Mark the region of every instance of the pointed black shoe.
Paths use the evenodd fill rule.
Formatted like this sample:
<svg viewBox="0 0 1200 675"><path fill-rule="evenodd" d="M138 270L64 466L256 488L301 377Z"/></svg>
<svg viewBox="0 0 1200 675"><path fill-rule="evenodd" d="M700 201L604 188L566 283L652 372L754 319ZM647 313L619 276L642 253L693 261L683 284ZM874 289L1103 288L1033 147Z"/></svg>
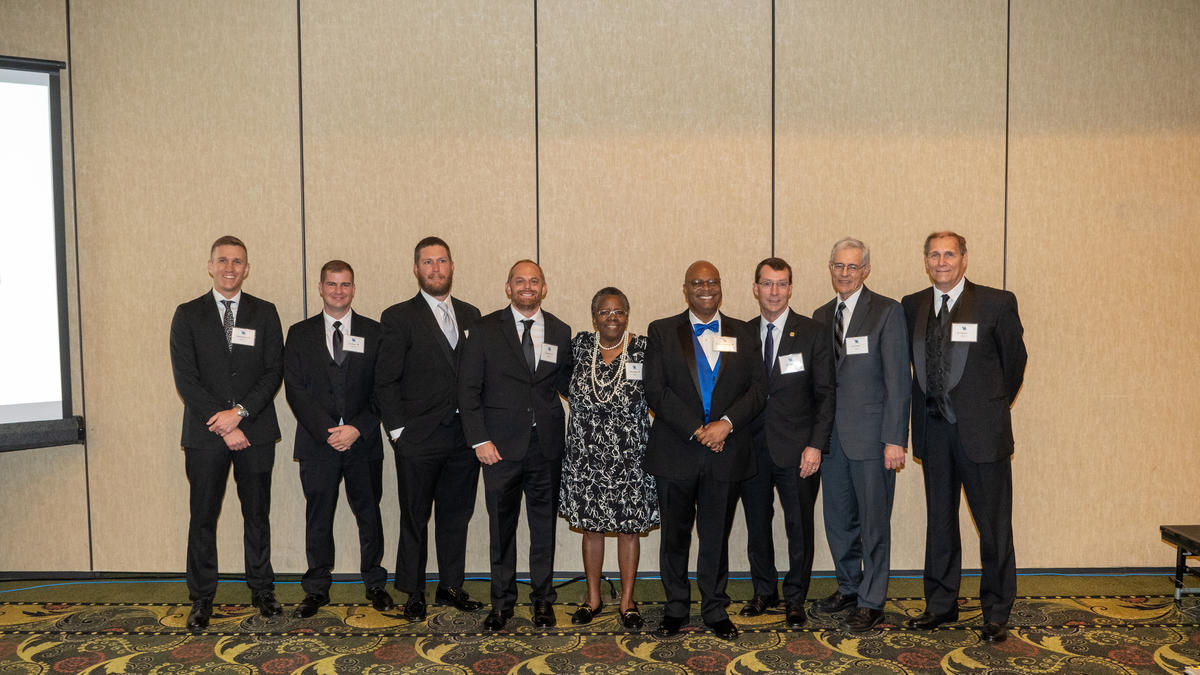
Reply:
<svg viewBox="0 0 1200 675"><path fill-rule="evenodd" d="M942 624L954 622L958 620L958 614L956 610L949 613L941 615L932 615L926 612L916 617L906 620L904 625L909 628L913 628L923 630L930 630L941 626Z"/></svg>
<svg viewBox="0 0 1200 675"><path fill-rule="evenodd" d="M204 598L194 602L188 615L186 625L189 630L202 630L208 627L212 613L212 598Z"/></svg>
<svg viewBox="0 0 1200 675"><path fill-rule="evenodd" d="M309 593L305 597L297 606L294 614L295 618L308 618L314 615L320 607L329 603L329 596Z"/></svg>
<svg viewBox="0 0 1200 675"><path fill-rule="evenodd" d="M996 643L1004 641L1007 637L1008 632L1006 626L1002 624L994 622L985 622L980 631L981 639L988 643Z"/></svg>
<svg viewBox="0 0 1200 675"><path fill-rule="evenodd" d="M470 612L478 611L484 607L483 603L470 598L467 592L460 587L454 588L444 588L440 586L436 589L435 596L435 604L452 606L461 611Z"/></svg>
<svg viewBox="0 0 1200 675"><path fill-rule="evenodd" d="M424 621L427 616L427 606L422 595L412 594L403 607L404 615L409 621L416 622Z"/></svg>
<svg viewBox="0 0 1200 675"><path fill-rule="evenodd" d="M654 632L657 637L669 637L677 635L680 631L688 622L687 617L678 617L664 616Z"/></svg>
<svg viewBox="0 0 1200 675"><path fill-rule="evenodd" d="M553 603L549 602L539 601L533 603L533 608L532 617L534 626L540 628L554 627L556 624L556 619L553 607Z"/></svg>
<svg viewBox="0 0 1200 675"><path fill-rule="evenodd" d="M382 586L375 586L366 589L366 597L371 603L374 609L381 612L394 609L395 605L393 599Z"/></svg>
<svg viewBox="0 0 1200 675"><path fill-rule="evenodd" d="M715 636L721 639L731 641L737 639L739 632L735 625L727 618L712 623L706 624L713 632Z"/></svg>
<svg viewBox="0 0 1200 675"><path fill-rule="evenodd" d="M851 633L863 633L875 627L882 620L883 610L858 607L843 620L839 626L840 630Z"/></svg>
<svg viewBox="0 0 1200 675"><path fill-rule="evenodd" d="M571 620L573 625L584 625L588 624L598 615L602 612L605 604L601 603L594 608L586 604L581 605L573 614Z"/></svg>
<svg viewBox="0 0 1200 675"><path fill-rule="evenodd" d="M270 618L282 614L282 606L277 600L273 591L268 590L256 592L252 594L252 604L260 613L263 618Z"/></svg>
<svg viewBox="0 0 1200 675"><path fill-rule="evenodd" d="M512 618L513 614L512 609L499 611L493 609L484 620L483 625L486 630L493 632L503 630L508 620Z"/></svg>
<svg viewBox="0 0 1200 675"><path fill-rule="evenodd" d="M756 594L741 608L739 615L747 617L755 617L778 605L779 599L777 595L765 596Z"/></svg>
<svg viewBox="0 0 1200 675"><path fill-rule="evenodd" d="M832 614L857 606L857 594L845 595L841 594L840 591L836 591L827 597L814 603L814 607L818 610L825 613Z"/></svg>
<svg viewBox="0 0 1200 675"><path fill-rule="evenodd" d="M800 628L807 622L807 616L803 603L788 603L787 608L785 622L788 627L793 629Z"/></svg>

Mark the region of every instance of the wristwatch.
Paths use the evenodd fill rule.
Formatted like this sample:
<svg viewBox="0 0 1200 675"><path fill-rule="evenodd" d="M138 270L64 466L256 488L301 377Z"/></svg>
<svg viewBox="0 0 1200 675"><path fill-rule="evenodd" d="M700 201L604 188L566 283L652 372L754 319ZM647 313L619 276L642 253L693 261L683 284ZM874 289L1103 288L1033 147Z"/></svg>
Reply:
<svg viewBox="0 0 1200 675"><path fill-rule="evenodd" d="M240 403L235 403L234 408L236 409L237 413L240 418L247 418L250 414L248 410Z"/></svg>

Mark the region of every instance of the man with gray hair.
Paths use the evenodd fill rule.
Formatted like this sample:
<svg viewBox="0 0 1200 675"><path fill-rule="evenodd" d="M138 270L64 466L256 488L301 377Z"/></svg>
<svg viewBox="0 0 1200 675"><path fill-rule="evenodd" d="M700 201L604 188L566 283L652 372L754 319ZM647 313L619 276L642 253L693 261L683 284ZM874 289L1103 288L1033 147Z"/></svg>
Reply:
<svg viewBox="0 0 1200 675"><path fill-rule="evenodd" d="M841 622L840 629L858 634L880 623L890 572L890 520L895 488L895 472L905 464L911 382L904 311L897 301L874 293L863 285L871 270L869 248L857 239L843 238L834 245L828 262L836 297L816 310L812 317L828 328L836 364L836 411L829 451L822 464L823 507L826 533L839 586L832 595L814 604L818 610L833 613L854 608Z"/></svg>

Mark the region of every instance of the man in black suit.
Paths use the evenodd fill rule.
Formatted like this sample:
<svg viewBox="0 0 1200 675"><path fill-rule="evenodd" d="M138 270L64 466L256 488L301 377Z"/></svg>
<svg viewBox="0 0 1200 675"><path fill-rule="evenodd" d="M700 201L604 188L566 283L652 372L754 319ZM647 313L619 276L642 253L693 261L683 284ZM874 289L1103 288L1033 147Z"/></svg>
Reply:
<svg viewBox="0 0 1200 675"><path fill-rule="evenodd" d="M301 483L306 501L306 552L308 568L301 582L306 595L296 609L298 618L308 618L329 601L331 571L335 561L333 525L341 481L345 482L347 500L357 521L360 547L360 570L368 598L378 612L393 608L393 601L384 588L388 575L382 566L383 534L379 504L382 493L382 444L374 396L374 373L380 347L380 324L350 309L355 294L354 269L346 262L332 259L322 267L318 287L323 303L323 312L290 327L285 345L285 395L297 419L293 458L298 461Z"/></svg>
<svg viewBox="0 0 1200 675"><path fill-rule="evenodd" d="M792 292L792 269L786 261L772 257L761 261L756 268L753 293L760 307L760 316L748 323L756 332L763 365L767 400L763 411L752 424L755 476L743 482L741 492L747 530L747 553L755 593L739 612L743 616L756 616L779 603L772 524L776 490L784 513L789 568L783 582L787 626L797 628L803 625L814 554L814 508L820 486L820 468L823 453L827 450L834 417L834 366L832 346L820 324L806 316L791 311L788 305Z"/></svg>
<svg viewBox="0 0 1200 675"><path fill-rule="evenodd" d="M741 482L755 473L751 443L754 421L765 405L763 364L756 335L747 324L718 313L722 297L720 276L715 266L704 260L689 265L682 287L689 309L681 314L653 321L649 327L644 381L647 400L655 415L644 463L646 470L657 478L661 517L660 571L666 597L664 616L655 633L662 637L674 635L688 622L690 599L688 561L693 523L698 537L697 585L701 593L703 622L720 638L734 640L739 633L727 615L728 541Z"/></svg>
<svg viewBox="0 0 1200 675"><path fill-rule="evenodd" d="M1010 409L1022 385L1027 358L1015 295L1008 291L977 285L964 278L968 260L965 238L950 231L930 233L924 244L925 266L934 286L905 297L902 302L907 320L913 370L912 438L915 458L921 460L925 481L927 520L924 590L927 604L924 613L906 622L910 627L929 629L958 618L957 599L961 574L961 547L959 527L959 494L963 490L980 535L982 639L991 643L1007 638L1006 626L1016 594L1016 571L1011 518L1012 504L1011 455L1014 447Z"/></svg>
<svg viewBox="0 0 1200 675"><path fill-rule="evenodd" d="M856 634L872 629L882 620L890 572L890 521L894 497L896 471L905 465L911 383L903 310L895 300L876 294L863 284L871 272L869 247L855 238L840 239L831 250L829 268L836 297L814 311L814 319L823 324L837 364L837 398L835 422L829 449L822 467L824 525L839 585L834 593L814 604L817 609L830 614L853 608L840 624L842 630Z"/></svg>
<svg viewBox="0 0 1200 675"><path fill-rule="evenodd" d="M435 536L439 582L434 598L436 603L452 605L463 611L477 611L483 604L470 598L463 587L468 524L474 512L480 463L464 438L457 400L459 348L480 313L476 307L451 296L454 265L448 244L438 237L425 237L415 246L413 272L420 289L413 298L389 307L382 316L383 346L377 368L376 389L385 427L394 447L401 521L394 588L409 595L404 612L412 622L426 619L425 589L429 522L436 503Z"/></svg>
<svg viewBox="0 0 1200 675"><path fill-rule="evenodd" d="M190 490L190 514L187 557L187 580L192 607L186 622L191 630L208 627L218 580L216 526L232 464L244 522L245 573L253 604L268 619L283 611L274 594L274 575L270 560L270 489L275 443L281 438L273 402L283 371L283 339L275 305L242 292L241 287L250 270L246 246L234 236L222 236L212 244L207 269L213 280L213 290L176 308L170 330L170 352L175 385L185 406L181 438Z"/></svg>
<svg viewBox="0 0 1200 675"><path fill-rule="evenodd" d="M558 394L566 395L573 364L570 327L540 307L547 289L543 272L537 263L524 259L511 267L505 290L512 304L479 319L467 339L460 364L459 403L465 435L483 466L485 500L489 517L492 608L484 624L489 631L501 630L512 615L516 599L516 535L522 492L525 498L530 540L529 557L534 626L555 626L553 574L557 510L566 417Z"/></svg>

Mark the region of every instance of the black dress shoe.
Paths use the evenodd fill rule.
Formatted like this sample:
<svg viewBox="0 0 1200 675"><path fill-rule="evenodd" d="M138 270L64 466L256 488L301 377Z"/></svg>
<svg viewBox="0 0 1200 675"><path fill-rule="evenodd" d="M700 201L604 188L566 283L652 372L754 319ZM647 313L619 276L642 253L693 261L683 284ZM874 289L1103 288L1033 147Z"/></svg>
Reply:
<svg viewBox="0 0 1200 675"><path fill-rule="evenodd" d="M537 601L533 603L533 611L532 613L533 623L534 627L545 628L556 626L556 619L552 602Z"/></svg>
<svg viewBox="0 0 1200 675"><path fill-rule="evenodd" d="M982 640L989 643L996 643L1004 641L1007 637L1007 630L1004 624L993 622L985 622L980 631Z"/></svg>
<svg viewBox="0 0 1200 675"><path fill-rule="evenodd" d="M926 630L934 629L943 624L953 622L958 620L958 615L956 610L949 613L941 615L932 615L926 612L918 616L905 621L905 627Z"/></svg>
<svg viewBox="0 0 1200 675"><path fill-rule="evenodd" d="M262 617L269 618L282 614L282 606L277 600L273 591L268 590L252 593L252 605L259 610Z"/></svg>
<svg viewBox="0 0 1200 675"><path fill-rule="evenodd" d="M487 616L483 623L485 629L489 631L498 631L503 630L507 621L512 618L513 614L512 609L499 611L493 609Z"/></svg>
<svg viewBox="0 0 1200 675"><path fill-rule="evenodd" d="M706 624L718 638L726 640L734 640L738 637L739 632L735 625L727 618L715 622Z"/></svg>
<svg viewBox="0 0 1200 675"><path fill-rule="evenodd" d="M803 603L788 603L786 615L786 625L790 628L800 628L805 624L807 617Z"/></svg>
<svg viewBox="0 0 1200 675"><path fill-rule="evenodd" d="M659 637L670 637L678 634L683 626L687 625L688 621L688 617L678 617L664 616L655 631L655 635Z"/></svg>
<svg viewBox="0 0 1200 675"><path fill-rule="evenodd" d="M741 616L752 617L759 616L764 612L778 605L779 601L778 595L766 596L755 594L749 601L745 603L739 613Z"/></svg>
<svg viewBox="0 0 1200 675"><path fill-rule="evenodd" d="M586 604L580 606L573 614L571 620L574 625L585 625L591 622L593 618L602 612L604 605L602 603L594 608Z"/></svg>
<svg viewBox="0 0 1200 675"><path fill-rule="evenodd" d="M860 607L856 607L841 623L839 627L841 631L852 633L863 633L875 627L882 619L883 614L882 610Z"/></svg>
<svg viewBox="0 0 1200 675"><path fill-rule="evenodd" d="M320 607L329 603L329 596L310 593L297 605L294 615L297 618L308 618L314 615Z"/></svg>
<svg viewBox="0 0 1200 675"><path fill-rule="evenodd" d="M425 621L427 615L426 608L426 604L423 596L416 594L412 594L404 605L403 609L405 617L410 621L415 622Z"/></svg>
<svg viewBox="0 0 1200 675"><path fill-rule="evenodd" d="M623 626L629 630L640 630L644 625L644 621L639 611L636 601L629 609L620 612L621 621Z"/></svg>
<svg viewBox="0 0 1200 675"><path fill-rule="evenodd" d="M189 612L186 625L189 630L201 630L208 627L212 613L212 598L205 598L193 602L191 610Z"/></svg>
<svg viewBox="0 0 1200 675"><path fill-rule="evenodd" d="M483 608L483 603L475 600L471 599L467 592L460 587L456 588L444 588L440 586L436 588L435 597L435 603L439 605L451 605L461 611L472 612Z"/></svg>
<svg viewBox="0 0 1200 675"><path fill-rule="evenodd" d="M827 597L814 603L814 607L821 612L832 614L857 606L857 594L843 595L840 591L836 591Z"/></svg>
<svg viewBox="0 0 1200 675"><path fill-rule="evenodd" d="M389 593L381 586L376 586L366 588L366 597L371 603L373 608L378 611L382 612L391 610L395 608L395 603Z"/></svg>

